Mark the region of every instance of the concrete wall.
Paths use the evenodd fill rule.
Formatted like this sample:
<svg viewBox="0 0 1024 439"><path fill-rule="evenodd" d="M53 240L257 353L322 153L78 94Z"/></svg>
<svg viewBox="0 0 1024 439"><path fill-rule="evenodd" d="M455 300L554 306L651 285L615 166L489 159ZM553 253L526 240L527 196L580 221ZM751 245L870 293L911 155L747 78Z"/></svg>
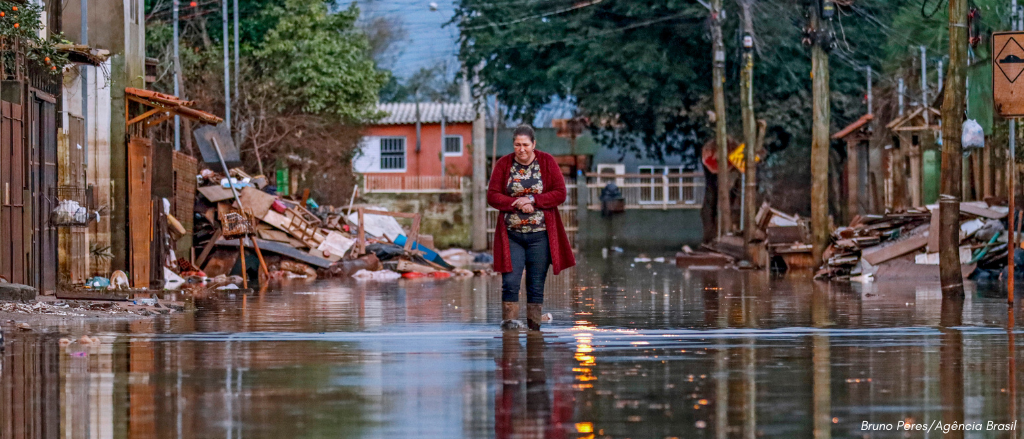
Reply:
<svg viewBox="0 0 1024 439"><path fill-rule="evenodd" d="M366 203L387 208L389 211L415 213L421 213L421 225L420 232L434 237L435 246L440 249L455 247L469 249L472 243L471 236L472 208L470 184L467 180L464 185L465 191L461 194L367 194L362 197ZM400 220L404 227L409 228L412 223L408 220Z"/></svg>
<svg viewBox="0 0 1024 439"><path fill-rule="evenodd" d="M88 42L91 47L109 51L111 55L103 70L90 69L89 78L90 123L88 127L89 147L88 161L89 183L96 186L99 196L97 202L108 207L110 213L93 227L90 241L102 245L110 244L114 259L110 262L113 268L126 269L127 253L127 185L125 111L125 87L145 88L145 39L144 0L88 0ZM81 43L81 0L68 0L63 9L64 37L76 43ZM69 109L75 108L74 103L69 103Z"/></svg>
<svg viewBox="0 0 1024 439"><path fill-rule="evenodd" d="M702 242L703 229L699 209L670 209L668 210L629 210L608 218L602 217L599 211L587 211L585 215L579 218L579 233L577 237L578 246L590 250L614 246L636 250L658 250L679 249L684 245L696 246Z"/></svg>
<svg viewBox="0 0 1024 439"><path fill-rule="evenodd" d="M110 153L111 113L112 108L111 87L104 72L112 70L109 60L100 67L78 65L78 71L87 71L88 108L85 110L88 114L86 127L87 141L86 149L87 183L95 187L97 196L96 201L97 207L111 205ZM81 76L72 71L65 75L64 86L64 108L67 115L83 117ZM90 224L88 241L102 247L111 246L111 223L109 214L102 214L98 223ZM91 262L90 272L110 273L109 261L94 258Z"/></svg>

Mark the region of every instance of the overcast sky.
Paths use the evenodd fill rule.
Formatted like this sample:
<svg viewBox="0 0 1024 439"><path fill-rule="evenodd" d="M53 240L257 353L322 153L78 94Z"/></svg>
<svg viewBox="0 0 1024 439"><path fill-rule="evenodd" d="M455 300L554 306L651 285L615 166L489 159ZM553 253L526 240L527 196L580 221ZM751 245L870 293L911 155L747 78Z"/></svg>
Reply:
<svg viewBox="0 0 1024 439"><path fill-rule="evenodd" d="M405 40L396 44L395 49L398 55L395 65L388 66L397 77L404 78L423 67L432 66L443 60L453 63L457 62L457 44L458 32L454 26L441 27L454 16L453 0L357 0L365 15L394 17L398 18L406 31L407 36ZM431 1L438 3L437 11L432 11L430 7Z"/></svg>

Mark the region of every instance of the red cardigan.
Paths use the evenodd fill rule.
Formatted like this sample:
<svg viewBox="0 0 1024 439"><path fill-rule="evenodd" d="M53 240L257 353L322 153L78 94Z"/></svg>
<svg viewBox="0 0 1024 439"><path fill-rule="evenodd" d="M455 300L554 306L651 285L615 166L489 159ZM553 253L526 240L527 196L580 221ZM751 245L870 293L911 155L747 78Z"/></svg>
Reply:
<svg viewBox="0 0 1024 439"><path fill-rule="evenodd" d="M558 208L566 199L566 189L561 170L552 155L536 150L536 160L539 162L544 189L542 193L534 196L535 207L543 211L545 223L548 234L553 271L556 275L563 270L576 264L574 255L563 225ZM498 160L492 173L487 193L487 203L499 211L495 230L493 247L494 255L494 271L507 274L512 271L507 228L505 217L507 213L516 211L511 205L517 198L507 195L507 184L515 154L509 154Z"/></svg>

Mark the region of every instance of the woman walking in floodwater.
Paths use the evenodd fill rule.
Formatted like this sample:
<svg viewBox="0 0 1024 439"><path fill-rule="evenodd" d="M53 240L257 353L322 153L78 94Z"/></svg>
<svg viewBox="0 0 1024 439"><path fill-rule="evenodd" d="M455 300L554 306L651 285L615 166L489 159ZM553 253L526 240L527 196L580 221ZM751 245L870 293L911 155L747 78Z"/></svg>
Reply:
<svg viewBox="0 0 1024 439"><path fill-rule="evenodd" d="M494 237L494 270L502 274L502 329L518 329L523 326L519 320L519 292L524 268L526 272L527 323L530 330L539 330L542 312L543 296L548 267L552 267L555 274L575 265L575 259L561 220L558 208L566 199L565 183L560 169L552 155L536 150L535 133L529 125L520 125L513 133L514 153L500 158L494 166L487 194L488 204L499 211Z"/></svg>

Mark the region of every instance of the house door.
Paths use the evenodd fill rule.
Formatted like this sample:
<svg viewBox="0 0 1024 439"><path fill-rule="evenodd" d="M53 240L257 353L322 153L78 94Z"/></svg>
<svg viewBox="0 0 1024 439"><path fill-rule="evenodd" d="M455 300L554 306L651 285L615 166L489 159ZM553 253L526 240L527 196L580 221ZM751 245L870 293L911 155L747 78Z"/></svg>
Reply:
<svg viewBox="0 0 1024 439"><path fill-rule="evenodd" d="M27 270L27 254L29 248L26 244L27 228L25 222L25 197L26 180L25 175L26 165L24 134L24 107L21 96L23 86L16 82L3 82L0 103L0 275L11 282L25 284L29 282Z"/></svg>
<svg viewBox="0 0 1024 439"><path fill-rule="evenodd" d="M152 172L151 168L153 151L152 144L147 138L132 137L128 145L129 197L130 258L131 279L133 288L148 288L150 281L150 246L152 239L152 216L153 208L151 196L152 190Z"/></svg>
<svg viewBox="0 0 1024 439"><path fill-rule="evenodd" d="M29 146L29 180L32 208L32 241L33 249L31 271L33 283L42 293L55 291L57 276L57 230L49 222L49 214L55 208L54 199L57 177L56 109L51 97L35 92L31 104Z"/></svg>

